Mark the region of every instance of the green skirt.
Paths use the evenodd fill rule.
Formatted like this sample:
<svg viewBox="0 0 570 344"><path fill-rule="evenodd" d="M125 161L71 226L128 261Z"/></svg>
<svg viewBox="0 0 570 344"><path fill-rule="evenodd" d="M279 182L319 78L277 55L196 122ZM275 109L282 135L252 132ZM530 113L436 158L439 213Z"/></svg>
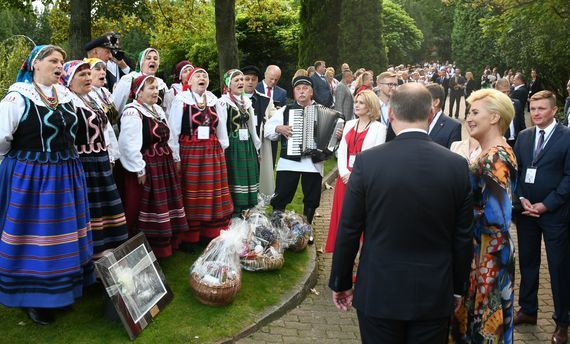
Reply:
<svg viewBox="0 0 570 344"><path fill-rule="evenodd" d="M247 140L240 140L237 132L229 133L229 146L225 151L226 162L228 173L228 183L234 205L234 214L239 215L244 210L254 207L258 203L259 173L259 167L257 153L251 137Z"/></svg>

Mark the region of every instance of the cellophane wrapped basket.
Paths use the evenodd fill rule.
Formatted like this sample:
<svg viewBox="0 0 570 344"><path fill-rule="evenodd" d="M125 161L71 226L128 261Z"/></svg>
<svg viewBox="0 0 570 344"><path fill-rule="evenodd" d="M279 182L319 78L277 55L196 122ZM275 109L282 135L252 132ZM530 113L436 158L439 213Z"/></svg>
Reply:
<svg viewBox="0 0 570 344"><path fill-rule="evenodd" d="M272 226L268 218L263 211L259 211L253 210L247 214L246 220L249 225L249 231L243 246L243 249L240 255L240 262L243 269L250 271L264 271L277 270L282 268L284 263L283 250L280 240L280 234L277 229Z"/></svg>
<svg viewBox="0 0 570 344"><path fill-rule="evenodd" d="M304 217L292 211L274 211L270 220L273 227L278 228L281 233L282 241L284 248L297 252L304 250L307 246L312 230L311 226L307 222Z"/></svg>
<svg viewBox="0 0 570 344"><path fill-rule="evenodd" d="M202 254L191 267L190 276L190 286L195 296L201 303L213 306L223 306L232 302L241 288L241 271L239 259L239 254L247 229L247 225L243 220L237 219L233 219L229 230L221 232L219 237L213 239Z"/></svg>

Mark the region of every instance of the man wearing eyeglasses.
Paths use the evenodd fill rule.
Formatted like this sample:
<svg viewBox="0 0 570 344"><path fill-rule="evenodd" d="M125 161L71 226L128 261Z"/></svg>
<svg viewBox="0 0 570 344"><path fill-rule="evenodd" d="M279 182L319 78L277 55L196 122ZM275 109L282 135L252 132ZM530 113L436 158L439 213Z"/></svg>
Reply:
<svg viewBox="0 0 570 344"><path fill-rule="evenodd" d="M389 117L388 117L390 97L393 91L398 85L398 81L397 74L390 72L384 72L379 74L377 78L377 93L379 98L381 110L381 115L378 120L387 126L386 142L391 141L395 137L395 133L391 126Z"/></svg>

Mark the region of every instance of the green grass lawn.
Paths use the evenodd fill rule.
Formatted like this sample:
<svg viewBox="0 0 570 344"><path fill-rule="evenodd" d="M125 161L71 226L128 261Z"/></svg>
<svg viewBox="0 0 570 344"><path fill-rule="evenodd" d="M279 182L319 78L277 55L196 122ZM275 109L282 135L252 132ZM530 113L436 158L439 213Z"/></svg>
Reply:
<svg viewBox="0 0 570 344"><path fill-rule="evenodd" d="M137 343L207 343L236 334L246 326L252 324L265 308L278 302L284 294L292 288L304 274L308 259L308 254L306 250L300 253L285 252L285 266L279 271L254 273L242 271L242 287L233 303L224 307L216 308L200 304L193 296L188 281L189 269L199 253L189 254L179 251L171 257L161 260L160 264L174 293L174 299L141 334L137 339ZM56 322L48 326L34 325L21 310L2 307L0 311L0 330L2 343L126 343L130 342L127 333L120 322L114 323L102 317L104 289L100 284L86 289L86 294L73 305L73 310L58 313Z"/></svg>

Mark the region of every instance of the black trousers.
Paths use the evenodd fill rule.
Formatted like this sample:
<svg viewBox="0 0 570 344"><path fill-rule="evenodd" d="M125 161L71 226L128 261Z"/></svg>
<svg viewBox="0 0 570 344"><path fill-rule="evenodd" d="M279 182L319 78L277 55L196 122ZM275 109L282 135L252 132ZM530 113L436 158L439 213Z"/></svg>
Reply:
<svg viewBox="0 0 570 344"><path fill-rule="evenodd" d="M455 112L455 116L457 119L459 115L460 105L462 94L460 93L451 92L450 95L450 104L449 113L450 117L452 116L454 111L454 104L456 105Z"/></svg>
<svg viewBox="0 0 570 344"><path fill-rule="evenodd" d="M365 316L359 311L357 311L362 343L367 344L447 344L450 320L450 317L438 319L419 321L405 321L385 319Z"/></svg>
<svg viewBox="0 0 570 344"><path fill-rule="evenodd" d="M566 325L570 323L569 315L570 309L570 245L569 224L564 221L554 221L544 215L538 219L523 215L519 215L517 219L517 230L521 281L519 295L519 304L523 313L533 315L538 312L538 303L539 273L541 261L541 240L544 236L554 307L554 313L553 318L557 324Z"/></svg>
<svg viewBox="0 0 570 344"><path fill-rule="evenodd" d="M275 193L270 203L274 209L285 209L288 204L292 201L295 195L300 178L304 197L303 202L305 208L310 208L317 209L320 203L322 176L318 173L287 171L278 171L276 175L276 184Z"/></svg>

